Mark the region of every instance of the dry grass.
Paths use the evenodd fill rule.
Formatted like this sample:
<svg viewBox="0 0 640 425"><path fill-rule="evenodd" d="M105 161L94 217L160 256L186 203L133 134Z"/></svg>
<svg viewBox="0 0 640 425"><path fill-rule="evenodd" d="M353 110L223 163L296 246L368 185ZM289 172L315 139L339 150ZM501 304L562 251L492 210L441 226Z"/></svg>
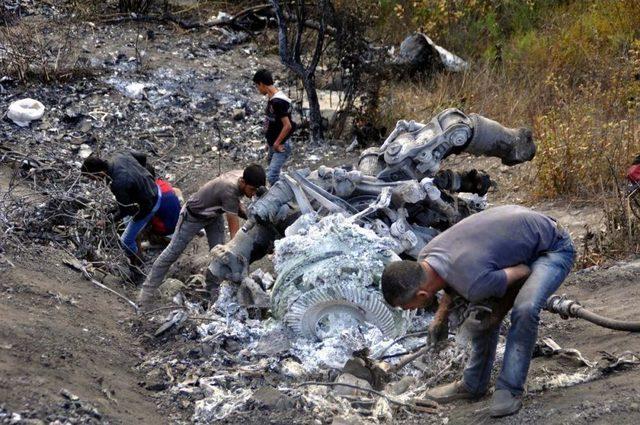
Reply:
<svg viewBox="0 0 640 425"><path fill-rule="evenodd" d="M468 112L480 113L510 126L526 125L532 128L538 145L538 153L527 175L522 176L530 200L567 198L592 201L604 207L604 233L592 234L584 263L593 263L609 257L640 251L638 244L638 217L629 213L628 202L623 190L624 176L630 162L640 151L640 2L633 0L590 0L557 2L541 0L518 2L495 0L480 2L469 0L425 0L411 3L388 1L386 7L404 5L404 13L420 25L413 28L431 29L434 40L470 61L471 69L462 74L442 74L425 80L395 82L383 87L379 121L391 128L398 119L427 120L443 108L456 107ZM412 9L421 5L451 12L444 15L427 11L421 14ZM404 22L406 35L407 16L397 12L389 21Z"/></svg>
<svg viewBox="0 0 640 425"><path fill-rule="evenodd" d="M10 76L23 83L35 82L40 83L47 83L57 81L67 81L77 78L93 75L94 73L87 65L80 60L79 49L68 27L49 22L45 24L37 21L29 21L23 20L14 26L0 27L0 74Z"/></svg>

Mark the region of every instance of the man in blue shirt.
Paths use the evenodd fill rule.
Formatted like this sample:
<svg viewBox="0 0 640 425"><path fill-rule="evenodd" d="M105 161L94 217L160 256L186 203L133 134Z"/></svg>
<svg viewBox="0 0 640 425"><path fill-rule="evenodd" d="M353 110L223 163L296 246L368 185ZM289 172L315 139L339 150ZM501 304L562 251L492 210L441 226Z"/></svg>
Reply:
<svg viewBox="0 0 640 425"><path fill-rule="evenodd" d="M427 395L441 403L462 399L475 399L481 397L488 389L502 319L512 307L511 326L508 334L502 369L495 386L490 412L495 418L516 413L522 406L521 398L537 336L539 315L549 296L555 292L571 270L576 252L569 236L552 218L523 207L508 205L487 210L466 218L436 237L426 245L416 262L404 261L391 263L384 271L381 284L384 297L389 304L406 309L421 308L432 304L438 291L445 290L430 328L430 343L446 334L446 325L453 296L460 296L473 303L489 301L494 303L493 313L472 337L472 355L464 371L463 380L433 389Z"/></svg>

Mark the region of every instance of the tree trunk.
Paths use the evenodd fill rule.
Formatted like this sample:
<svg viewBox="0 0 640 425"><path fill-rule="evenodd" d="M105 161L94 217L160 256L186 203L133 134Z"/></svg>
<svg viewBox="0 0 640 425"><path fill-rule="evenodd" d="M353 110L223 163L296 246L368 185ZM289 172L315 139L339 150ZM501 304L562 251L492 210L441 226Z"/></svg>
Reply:
<svg viewBox="0 0 640 425"><path fill-rule="evenodd" d="M296 32L291 45L288 35L287 19L279 0L271 0L278 24L278 41L280 58L282 63L302 80L309 105L310 112L309 116L312 142L317 143L324 143L322 120L318 98L315 85L315 70L318 64L323 49L326 24L324 18L320 20L315 49L310 62L305 68L300 57L302 35L306 12L303 8L307 7L304 2L300 2L296 17L297 21ZM327 6L327 0L318 0L318 5L323 15Z"/></svg>
<svg viewBox="0 0 640 425"><path fill-rule="evenodd" d="M324 141L323 127L322 123L323 121L320 109L319 102L316 90L315 79L315 75L313 74L301 77L309 105L309 118L312 142L317 143L323 143Z"/></svg>

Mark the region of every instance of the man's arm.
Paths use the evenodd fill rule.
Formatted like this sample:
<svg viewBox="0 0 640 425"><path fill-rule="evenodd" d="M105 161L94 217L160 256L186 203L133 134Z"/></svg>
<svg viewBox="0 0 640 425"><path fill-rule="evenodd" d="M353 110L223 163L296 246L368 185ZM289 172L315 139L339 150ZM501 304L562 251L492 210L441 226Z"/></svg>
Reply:
<svg viewBox="0 0 640 425"><path fill-rule="evenodd" d="M431 346L435 346L438 342L447 338L448 334L448 319L453 300L451 296L445 292L439 301L438 307L434 315L434 318L429 326L429 338L427 343Z"/></svg>
<svg viewBox="0 0 640 425"><path fill-rule="evenodd" d="M517 282L527 277L530 273L529 267L523 264L496 270L492 270L479 277L473 285L469 289L465 297L469 302L482 302L490 298L503 298L509 288Z"/></svg>
<svg viewBox="0 0 640 425"><path fill-rule="evenodd" d="M507 287L509 288L516 283L521 281L525 278L529 276L531 272L530 268L524 264L520 264L515 266L514 266L503 269L507 277Z"/></svg>
<svg viewBox="0 0 640 425"><path fill-rule="evenodd" d="M276 140L274 143L273 147L277 152L281 152L285 149L283 148L282 143L286 138L289 134L292 128L291 122L288 116L283 116L281 120L283 127Z"/></svg>
<svg viewBox="0 0 640 425"><path fill-rule="evenodd" d="M245 206L241 203L239 204L238 213L238 217L243 218L241 219L247 220L247 212Z"/></svg>
<svg viewBox="0 0 640 425"><path fill-rule="evenodd" d="M507 289L505 295L496 302L492 307L492 312L489 317L489 326L492 327L496 326L501 323L506 315L513 306L515 299L519 292L519 291L531 272L530 268L525 263L504 269L507 279Z"/></svg>
<svg viewBox="0 0 640 425"><path fill-rule="evenodd" d="M114 179L111 184L110 188L115 198L118 205L118 212L113 217L113 221L116 222L127 216L135 216L139 211L139 206L131 195L128 185L120 179Z"/></svg>
<svg viewBox="0 0 640 425"><path fill-rule="evenodd" d="M239 230L240 226L238 215L230 213L225 213L226 216L230 234L230 238L233 239L238 230Z"/></svg>

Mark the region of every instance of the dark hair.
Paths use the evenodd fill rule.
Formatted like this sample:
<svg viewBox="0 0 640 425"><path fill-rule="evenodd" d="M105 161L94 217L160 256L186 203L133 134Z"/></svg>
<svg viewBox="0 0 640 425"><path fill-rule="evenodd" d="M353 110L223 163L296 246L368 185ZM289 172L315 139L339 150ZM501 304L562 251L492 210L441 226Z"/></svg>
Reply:
<svg viewBox="0 0 640 425"><path fill-rule="evenodd" d="M266 175L263 167L257 164L251 164L244 169L242 177L246 184L258 188L265 185L266 179Z"/></svg>
<svg viewBox="0 0 640 425"><path fill-rule="evenodd" d="M272 85L274 84L273 77L270 71L266 69L262 68L264 69L260 69L254 74L253 79L254 84L262 83L268 86Z"/></svg>
<svg viewBox="0 0 640 425"><path fill-rule="evenodd" d="M426 278L426 274L419 262L403 260L401 261L393 262L386 266L382 274L381 283L382 292L385 300L389 305L396 306L408 302L414 297L421 283Z"/></svg>
<svg viewBox="0 0 640 425"><path fill-rule="evenodd" d="M88 156L84 161L81 167L81 173L88 173L92 174L102 172L106 173L108 169L108 165L107 161L96 156Z"/></svg>

